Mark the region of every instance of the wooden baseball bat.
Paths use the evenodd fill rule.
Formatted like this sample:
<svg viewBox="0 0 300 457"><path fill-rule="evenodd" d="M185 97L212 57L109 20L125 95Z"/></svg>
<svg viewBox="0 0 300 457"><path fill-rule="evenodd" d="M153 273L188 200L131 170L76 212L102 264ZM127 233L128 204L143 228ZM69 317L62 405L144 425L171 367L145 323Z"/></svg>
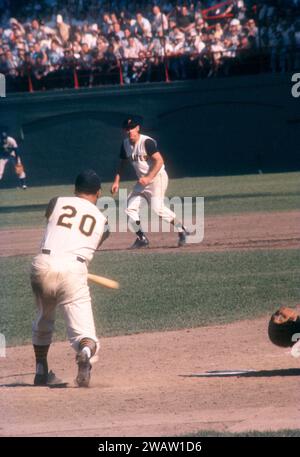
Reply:
<svg viewBox="0 0 300 457"><path fill-rule="evenodd" d="M87 276L89 280L97 284L108 288L115 289L119 289L119 284L118 282L108 278L97 275L91 274L89 272Z"/></svg>

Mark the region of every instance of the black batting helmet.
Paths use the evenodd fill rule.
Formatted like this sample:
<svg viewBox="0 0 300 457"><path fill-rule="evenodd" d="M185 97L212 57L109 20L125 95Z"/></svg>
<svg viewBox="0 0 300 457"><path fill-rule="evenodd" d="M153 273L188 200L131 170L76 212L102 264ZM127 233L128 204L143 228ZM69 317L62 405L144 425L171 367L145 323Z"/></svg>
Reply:
<svg viewBox="0 0 300 457"><path fill-rule="evenodd" d="M101 188L101 182L99 177L95 171L91 169L86 169L81 172L76 178L75 183L75 190L76 192L80 192L88 194L96 194Z"/></svg>
<svg viewBox="0 0 300 457"><path fill-rule="evenodd" d="M270 340L274 345L282 347L292 347L296 341L293 336L300 333L300 321L299 317L296 321L288 321L284 323L275 323L272 316L269 322L268 327L268 335Z"/></svg>

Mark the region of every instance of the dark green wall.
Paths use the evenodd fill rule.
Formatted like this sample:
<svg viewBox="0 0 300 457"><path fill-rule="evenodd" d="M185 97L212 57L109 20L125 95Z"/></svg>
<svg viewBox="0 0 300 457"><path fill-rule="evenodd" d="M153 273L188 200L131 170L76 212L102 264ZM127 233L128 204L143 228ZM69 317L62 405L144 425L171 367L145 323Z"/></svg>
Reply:
<svg viewBox="0 0 300 457"><path fill-rule="evenodd" d="M294 99L291 94L291 76L261 75L257 76L204 80L167 84L158 84L118 87L105 87L97 89L70 90L41 93L12 95L0 100L0 124L20 141L21 149L31 185L72 182L79 170L85 167L95 168L105 181L112 179L117 161L122 135L120 126L124 117L133 114L141 116L144 122L144 132L154 136L159 141L160 149L165 157L171 177L247 173L256 172L259 167L266 172L300 169L300 99ZM0 185L13 185L11 173L7 173Z"/></svg>

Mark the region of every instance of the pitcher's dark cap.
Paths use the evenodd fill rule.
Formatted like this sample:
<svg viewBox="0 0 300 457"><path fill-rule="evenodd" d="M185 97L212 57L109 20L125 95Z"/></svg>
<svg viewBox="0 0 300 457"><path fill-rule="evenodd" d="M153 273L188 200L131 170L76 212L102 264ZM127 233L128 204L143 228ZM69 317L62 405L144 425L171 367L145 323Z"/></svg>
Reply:
<svg viewBox="0 0 300 457"><path fill-rule="evenodd" d="M80 192L88 194L96 194L101 187L101 182L99 177L95 171L90 169L88 169L83 171L76 177L75 184L75 191Z"/></svg>
<svg viewBox="0 0 300 457"><path fill-rule="evenodd" d="M137 117L133 116L134 117L129 117L124 120L123 125L122 124L123 129L128 130L132 129L136 127L141 124L141 122Z"/></svg>

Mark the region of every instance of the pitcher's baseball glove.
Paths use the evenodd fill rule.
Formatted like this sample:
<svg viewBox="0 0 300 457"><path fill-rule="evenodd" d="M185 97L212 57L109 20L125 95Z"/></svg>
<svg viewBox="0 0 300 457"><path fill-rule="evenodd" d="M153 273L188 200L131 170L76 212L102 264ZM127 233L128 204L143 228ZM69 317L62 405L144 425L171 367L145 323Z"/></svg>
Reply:
<svg viewBox="0 0 300 457"><path fill-rule="evenodd" d="M296 334L300 332L300 318L297 312L289 307L281 306L271 317L269 322L268 329L268 335L272 343L278 346L283 347L291 347L295 342L292 337Z"/></svg>

